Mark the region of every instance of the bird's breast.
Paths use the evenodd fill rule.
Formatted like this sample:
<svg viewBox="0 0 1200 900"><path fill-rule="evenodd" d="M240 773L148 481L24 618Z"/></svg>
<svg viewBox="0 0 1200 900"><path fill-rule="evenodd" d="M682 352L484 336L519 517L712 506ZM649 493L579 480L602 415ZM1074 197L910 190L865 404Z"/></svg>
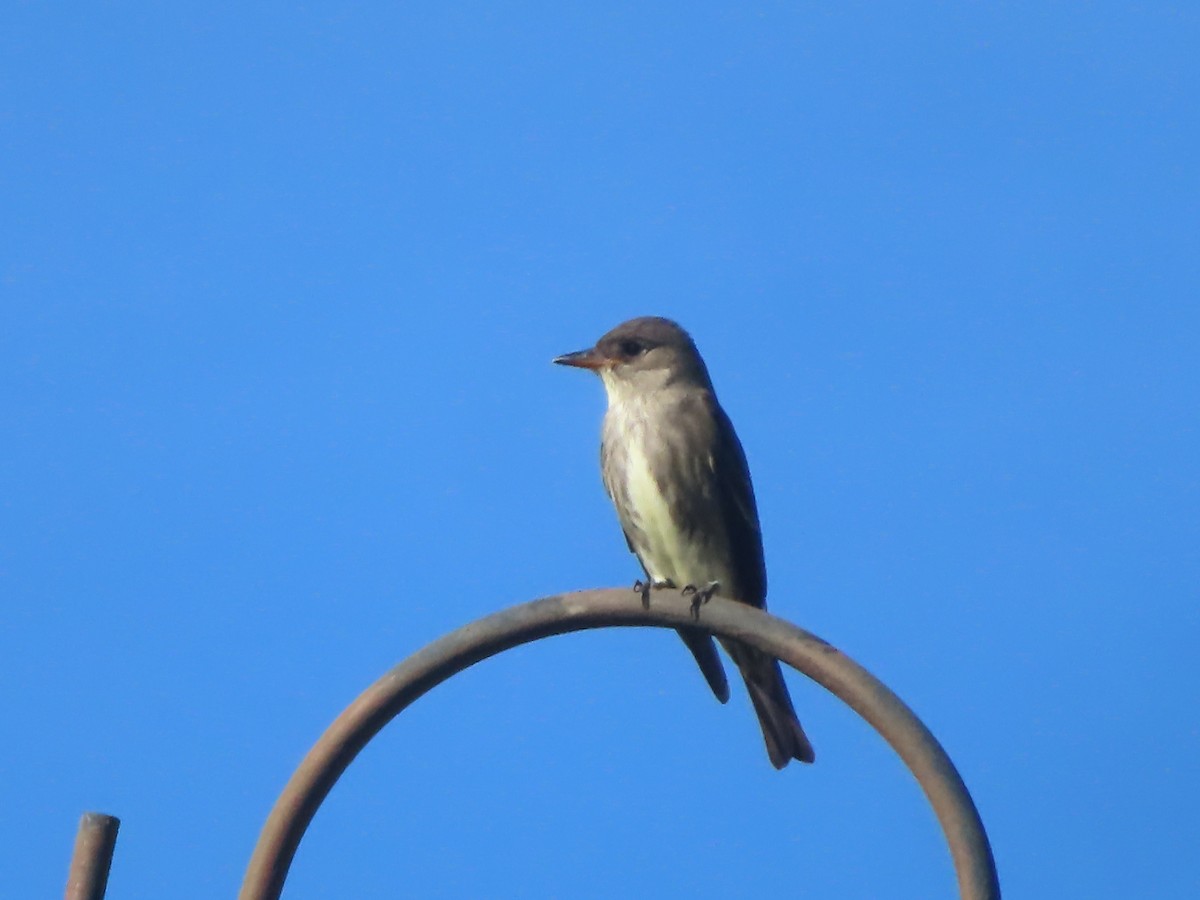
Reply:
<svg viewBox="0 0 1200 900"><path fill-rule="evenodd" d="M673 471L670 462L678 457L665 444L662 435L653 431L654 425L646 410L622 404L609 410L604 427L605 482L632 548L653 580L670 581L681 587L688 584L701 586L726 574L714 571L714 559L709 550L704 531L681 521L677 493L688 488L681 481L682 473Z"/></svg>

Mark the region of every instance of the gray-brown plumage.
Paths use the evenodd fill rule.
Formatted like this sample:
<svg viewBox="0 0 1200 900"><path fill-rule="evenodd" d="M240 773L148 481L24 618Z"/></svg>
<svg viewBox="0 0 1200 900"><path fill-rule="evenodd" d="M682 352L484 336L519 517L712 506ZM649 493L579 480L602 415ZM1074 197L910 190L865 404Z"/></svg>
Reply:
<svg viewBox="0 0 1200 900"><path fill-rule="evenodd" d="M593 348L559 357L554 362L597 371L606 389L609 402L602 429L601 461L604 485L613 502L628 543L652 583L705 589L715 582L721 595L765 609L766 576L756 504L745 455L730 421L718 403L705 365L689 335L672 320L645 316L623 323L602 337ZM796 716L777 661L739 642L721 640L744 679L761 726L771 762L780 769L792 759L813 762L814 752ZM727 680L712 638L701 630L681 629L680 633L717 698L725 703L730 695Z"/></svg>

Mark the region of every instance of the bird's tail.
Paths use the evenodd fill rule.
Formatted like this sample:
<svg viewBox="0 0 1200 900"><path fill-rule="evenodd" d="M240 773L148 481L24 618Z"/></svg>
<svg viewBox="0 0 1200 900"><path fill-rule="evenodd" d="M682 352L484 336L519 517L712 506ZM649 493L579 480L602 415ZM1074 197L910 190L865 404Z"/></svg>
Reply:
<svg viewBox="0 0 1200 900"><path fill-rule="evenodd" d="M681 628L677 631L695 659L702 673L719 702L726 703L730 695L728 683L720 657L712 637L709 633L698 629Z"/></svg>
<svg viewBox="0 0 1200 900"><path fill-rule="evenodd" d="M771 763L778 769L783 769L792 758L807 763L814 763L815 756L812 746L798 720L778 661L771 657L743 644L722 641L724 646L739 667L761 726Z"/></svg>

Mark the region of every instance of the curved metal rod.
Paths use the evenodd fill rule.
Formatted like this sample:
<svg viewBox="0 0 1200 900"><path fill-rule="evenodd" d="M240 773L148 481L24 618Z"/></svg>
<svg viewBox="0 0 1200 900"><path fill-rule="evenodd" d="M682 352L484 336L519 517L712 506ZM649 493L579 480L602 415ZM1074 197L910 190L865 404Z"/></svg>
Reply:
<svg viewBox="0 0 1200 900"><path fill-rule="evenodd" d="M294 854L316 810L356 755L389 721L427 691L476 662L516 646L556 634L613 626L703 627L717 635L742 641L779 658L828 689L855 710L884 737L912 771L935 811L951 850L961 897L971 900L996 900L1001 896L993 858L982 822L966 788L948 756L930 732L894 694L858 664L812 634L757 609L716 596L702 606L698 620L692 617L691 599L673 590L655 590L649 608L644 608L639 593L626 589L599 589L559 595L512 607L475 621L435 641L400 663L359 696L333 723L301 762L273 808L256 845L239 896L241 900L272 900L279 897Z"/></svg>
<svg viewBox="0 0 1200 900"><path fill-rule="evenodd" d="M66 900L104 900L116 838L120 823L116 817L96 812L85 812L81 817L69 870L65 894Z"/></svg>

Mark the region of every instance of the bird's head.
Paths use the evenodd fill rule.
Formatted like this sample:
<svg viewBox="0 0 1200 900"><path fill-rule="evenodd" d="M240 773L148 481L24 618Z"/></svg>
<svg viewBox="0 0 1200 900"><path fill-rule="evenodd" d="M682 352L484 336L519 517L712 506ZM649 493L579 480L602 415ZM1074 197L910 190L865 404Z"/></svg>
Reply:
<svg viewBox="0 0 1200 900"><path fill-rule="evenodd" d="M673 321L658 317L641 317L622 323L601 337L592 348L563 355L553 359L555 363L594 371L602 378L611 401L622 399L629 393L655 390L673 384L695 385L711 389L711 383L703 360L687 332Z"/></svg>

